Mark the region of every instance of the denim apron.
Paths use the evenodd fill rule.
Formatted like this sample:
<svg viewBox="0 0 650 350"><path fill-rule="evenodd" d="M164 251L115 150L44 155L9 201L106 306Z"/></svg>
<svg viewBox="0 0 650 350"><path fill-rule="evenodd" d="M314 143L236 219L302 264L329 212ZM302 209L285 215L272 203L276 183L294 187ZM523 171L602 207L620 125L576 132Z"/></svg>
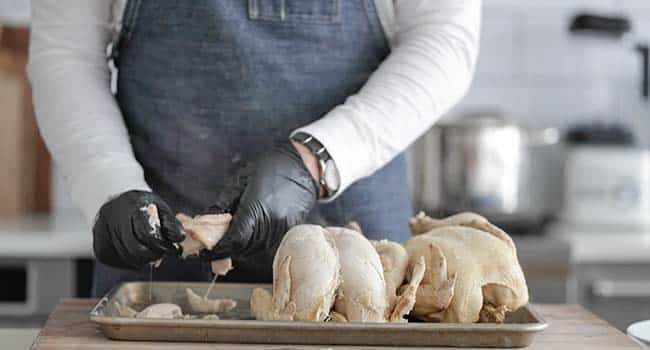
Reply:
<svg viewBox="0 0 650 350"><path fill-rule="evenodd" d="M248 164L279 140L286 140L292 130L318 119L360 89L390 51L372 0L242 0L214 1L129 0L125 12L122 31L115 56L119 71L117 98L127 127L135 156L143 167L147 183L177 212L197 215L209 206L237 170ZM342 225L352 220L358 221L369 238L402 241L407 238L407 221L412 212L407 191L405 158L400 155L372 176L355 183L333 202L318 205L310 217L315 222ZM153 274L155 280L196 281L212 278L208 266L195 259L167 258ZM96 263L93 293L100 296L120 281L149 279L149 269L138 272L120 270ZM249 264L245 261L234 261L235 268L226 279L234 281L270 281L273 252L265 252L255 259L266 263Z"/></svg>

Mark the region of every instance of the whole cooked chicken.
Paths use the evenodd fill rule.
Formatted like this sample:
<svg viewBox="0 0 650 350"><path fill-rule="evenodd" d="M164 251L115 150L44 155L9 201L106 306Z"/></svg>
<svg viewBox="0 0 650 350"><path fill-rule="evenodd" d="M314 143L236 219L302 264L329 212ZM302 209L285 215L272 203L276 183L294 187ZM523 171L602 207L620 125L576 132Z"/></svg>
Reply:
<svg viewBox="0 0 650 350"><path fill-rule="evenodd" d="M298 225L289 230L281 242L273 260L273 291L272 296L267 290L259 288L254 290L251 296L251 310L257 319L262 320L324 321L329 315L330 309L334 302L335 294L340 283L340 267L338 253L331 233L320 226L314 225Z"/></svg>
<svg viewBox="0 0 650 350"><path fill-rule="evenodd" d="M528 292L523 272L518 262L515 245L508 235L479 215L471 213L463 213L441 220L436 220L420 214L411 220L410 224L413 237L404 244L409 256L409 272L423 256L426 263L425 275L417 291L416 303L411 315L426 321L457 322L464 323L479 322L503 322L508 313L516 310L528 302Z"/></svg>
<svg viewBox="0 0 650 350"><path fill-rule="evenodd" d="M386 322L386 315L389 308L383 269L379 255L372 244L361 233L351 229L340 227L329 227L325 229L332 234L339 254L342 280L339 293L334 304L333 318L337 321L360 322Z"/></svg>

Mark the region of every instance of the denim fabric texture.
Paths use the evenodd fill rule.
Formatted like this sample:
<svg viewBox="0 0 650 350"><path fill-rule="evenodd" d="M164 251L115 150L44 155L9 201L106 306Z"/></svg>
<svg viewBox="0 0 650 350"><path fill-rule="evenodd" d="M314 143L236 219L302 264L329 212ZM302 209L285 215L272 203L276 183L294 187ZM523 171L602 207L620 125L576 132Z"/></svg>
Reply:
<svg viewBox="0 0 650 350"><path fill-rule="evenodd" d="M339 0L248 0L210 1L130 0L127 4L120 41L117 48L119 73L117 97L136 157L143 166L147 183L176 211L192 215L201 213L237 171L265 152L275 142L287 139L291 131L321 117L360 89L390 51L372 0L347 1ZM408 237L407 221L412 212L407 187L405 158L400 155L375 174L354 184L333 202L319 205L312 214L312 221L340 226L352 220L358 221L369 238L403 241ZM153 273L156 280L210 280L209 268L195 259L180 260L169 258ZM273 251L253 261L234 261L235 268L226 279L233 281L270 281ZM97 263L93 293L99 297L120 281L149 279L149 268L139 272L117 270Z"/></svg>

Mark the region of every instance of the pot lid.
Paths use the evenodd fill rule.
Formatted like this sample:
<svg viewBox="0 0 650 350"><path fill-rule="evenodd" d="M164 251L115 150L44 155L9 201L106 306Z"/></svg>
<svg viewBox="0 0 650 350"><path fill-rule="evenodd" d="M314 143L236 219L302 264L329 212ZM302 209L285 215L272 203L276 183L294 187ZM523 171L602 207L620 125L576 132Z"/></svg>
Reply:
<svg viewBox="0 0 650 350"><path fill-rule="evenodd" d="M473 127L497 127L514 126L515 124L501 112L492 110L486 110L465 114L451 120L440 123L439 125L445 127L466 127L464 128Z"/></svg>

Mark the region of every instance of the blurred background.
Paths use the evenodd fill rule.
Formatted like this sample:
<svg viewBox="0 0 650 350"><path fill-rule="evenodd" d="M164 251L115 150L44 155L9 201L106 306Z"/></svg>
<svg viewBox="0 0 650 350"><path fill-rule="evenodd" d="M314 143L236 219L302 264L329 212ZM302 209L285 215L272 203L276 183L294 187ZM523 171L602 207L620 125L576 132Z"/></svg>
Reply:
<svg viewBox="0 0 650 350"><path fill-rule="evenodd" d="M414 207L440 216L469 209L485 215L514 236L534 302L580 303L622 329L634 321L650 318L650 103L648 99L648 45L650 41L650 3L646 0L484 0L481 52L475 80L465 99L409 149ZM0 281L0 325L39 327L60 297L90 295L92 260L91 234L67 196L65 188L40 139L33 116L29 86L25 76L29 30L29 1L0 0L0 163Z"/></svg>

